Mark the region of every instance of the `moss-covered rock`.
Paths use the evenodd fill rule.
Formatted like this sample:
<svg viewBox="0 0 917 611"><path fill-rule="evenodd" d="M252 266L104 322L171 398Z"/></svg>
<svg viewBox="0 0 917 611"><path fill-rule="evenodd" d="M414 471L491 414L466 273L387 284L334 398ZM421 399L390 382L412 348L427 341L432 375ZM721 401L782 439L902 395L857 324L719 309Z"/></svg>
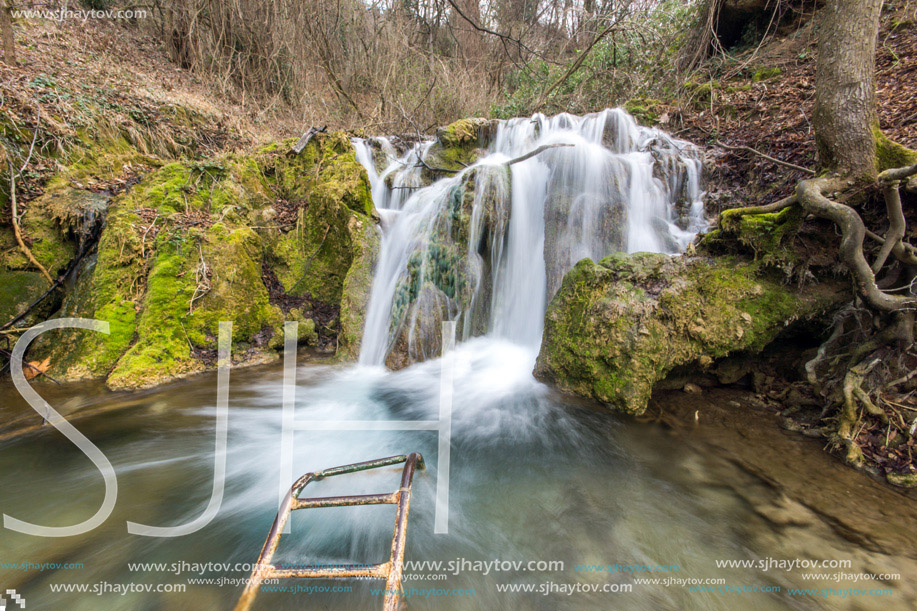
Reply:
<svg viewBox="0 0 917 611"><path fill-rule="evenodd" d="M625 110L637 120L640 124L650 126L656 125L659 121L660 115L664 112L665 106L663 102L657 99L640 97L628 100L624 105Z"/></svg>
<svg viewBox="0 0 917 611"><path fill-rule="evenodd" d="M683 84L683 89L691 101L694 108L699 109L709 105L716 91L720 86L719 81L714 80L710 81L702 82L689 81Z"/></svg>
<svg viewBox="0 0 917 611"><path fill-rule="evenodd" d="M805 217L802 210L798 205L792 205L778 212L759 214L745 214L742 208L727 209L721 212L717 229L703 237L699 246L700 250L714 253L733 252L747 253L764 266L782 269L789 275L795 267L801 264L801 258L795 247L794 241Z"/></svg>
<svg viewBox="0 0 917 611"><path fill-rule="evenodd" d="M476 166L464 173L444 190L430 224L430 231L412 242L412 250L395 288L388 334L390 350L385 363L391 368L398 369L438 355L440 348L440 321L455 320L468 336L478 336L486 331L490 316L492 285L491 258L505 239L510 212L507 206L510 175L505 166Z"/></svg>
<svg viewBox="0 0 917 611"><path fill-rule="evenodd" d="M442 340L441 325L448 315L455 312L453 300L431 282L424 282L418 294L397 331L393 347L385 359L386 366L393 370L401 369L415 363L440 356L442 348Z"/></svg>
<svg viewBox="0 0 917 611"><path fill-rule="evenodd" d="M368 181L345 134L335 133L316 136L301 155L289 155L287 145L263 148L251 154L231 154L208 160L167 163L149 174L131 190L113 199L95 255L82 262L75 285L69 291L59 314L107 320L110 335L64 330L52 333L36 348L51 354L52 373L64 379L105 377L112 388L147 387L215 366L219 322L233 321L233 362L240 365L274 359L283 344L283 319L299 321L300 342L318 347L322 339L333 342L338 331L337 311L344 305L342 355L356 357L378 240ZM65 233L52 227L49 232L58 237Z"/></svg>
<svg viewBox="0 0 917 611"><path fill-rule="evenodd" d="M282 153L289 148L284 146L274 150L263 150L259 162L274 187L275 195L289 203L296 210L297 218L294 230L265 233L266 247L271 265L287 294L312 298L327 303L340 303L346 276L355 258L355 251L362 248L359 242L369 236L362 228L373 224L374 211L368 177L356 158L354 150L346 135L338 133L316 135L300 155L294 156ZM360 220L360 227L351 224L352 217Z"/></svg>
<svg viewBox="0 0 917 611"><path fill-rule="evenodd" d="M581 261L568 273L547 312L545 334L536 367L536 376L565 390L593 398L629 414L643 413L654 386L676 366L711 362L738 351L753 353L761 350L776 338L791 320L820 315L833 305L838 295L824 286L798 291L761 275L761 265L728 258L706 259L641 253L611 255L597 264L588 259Z"/></svg>
<svg viewBox="0 0 917 611"><path fill-rule="evenodd" d="M350 360L356 359L359 353L367 309L372 289L373 274L381 245L381 235L377 226L366 219L352 217L349 224L352 237L352 262L343 283L340 311L340 333L337 354L339 358Z"/></svg>
<svg viewBox="0 0 917 611"><path fill-rule="evenodd" d="M459 120L445 127L439 129L436 133L436 140L431 146L427 153L427 163L430 167L456 171L473 164L480 156L495 134L497 122L493 120L481 118L470 118ZM429 178L438 178L442 176L433 176Z"/></svg>
<svg viewBox="0 0 917 611"><path fill-rule="evenodd" d="M762 67L754 72L752 76L752 82L756 83L780 77L782 74L781 68L777 67Z"/></svg>
<svg viewBox="0 0 917 611"><path fill-rule="evenodd" d="M0 293L0 320L7 321L26 309L30 304L48 288L48 282L40 273L24 271L5 271L0 271L0 285L2 289Z"/></svg>

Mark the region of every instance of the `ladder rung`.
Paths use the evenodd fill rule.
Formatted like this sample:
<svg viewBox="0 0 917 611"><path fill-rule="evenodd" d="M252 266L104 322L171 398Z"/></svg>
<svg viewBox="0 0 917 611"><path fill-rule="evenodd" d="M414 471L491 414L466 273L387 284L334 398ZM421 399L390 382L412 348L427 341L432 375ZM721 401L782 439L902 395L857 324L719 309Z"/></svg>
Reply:
<svg viewBox="0 0 917 611"><path fill-rule="evenodd" d="M264 573L264 579L309 578L356 578L361 577L368 578L387 579L391 569L391 562L367 566L363 565L336 566L323 569L276 569L272 567Z"/></svg>
<svg viewBox="0 0 917 611"><path fill-rule="evenodd" d="M400 498L401 490L392 493L361 495L342 496L301 499L294 499L291 508L293 510L312 508L319 508L349 506L391 504L397 504Z"/></svg>

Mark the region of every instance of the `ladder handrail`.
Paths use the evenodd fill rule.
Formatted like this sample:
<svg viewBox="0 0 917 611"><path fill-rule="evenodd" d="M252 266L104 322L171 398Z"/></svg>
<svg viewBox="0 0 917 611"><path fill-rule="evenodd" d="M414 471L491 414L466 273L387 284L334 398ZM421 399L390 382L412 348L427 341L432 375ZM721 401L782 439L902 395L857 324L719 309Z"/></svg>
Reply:
<svg viewBox="0 0 917 611"><path fill-rule="evenodd" d="M426 468L421 453L411 453L335 467L305 474L296 480L284 497L246 586L233 611L248 611L258 593L262 582L266 579L295 578L335 578L352 577L386 579L383 611L395 611L399 605L406 536L407 519L409 514L412 483L415 467ZM300 509L370 504L397 504L397 511L389 561L381 564L369 565L357 565L320 569L299 570L295 569L278 569L271 562L276 551L284 528L292 511ZM298 496L311 481L319 481L325 478L394 465L405 463L399 490L386 494L358 495L299 499Z"/></svg>

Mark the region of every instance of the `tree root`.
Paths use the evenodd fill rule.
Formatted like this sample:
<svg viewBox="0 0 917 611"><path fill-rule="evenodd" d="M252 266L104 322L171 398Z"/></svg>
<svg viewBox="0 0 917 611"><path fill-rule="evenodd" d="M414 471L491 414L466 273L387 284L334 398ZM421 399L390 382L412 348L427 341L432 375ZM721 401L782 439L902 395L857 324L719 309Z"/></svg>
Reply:
<svg viewBox="0 0 917 611"><path fill-rule="evenodd" d="M917 305L917 295L892 295L878 288L873 269L866 260L863 249L863 243L866 232L865 226L859 214L852 207L833 201L824 195L827 191L842 190L843 186L838 179L826 177L801 181L797 187L797 198L804 209L818 217L830 220L839 226L842 236L839 250L841 257L856 279L860 293L872 307L880 311L891 312L907 307ZM893 250L905 251L903 248Z"/></svg>
<svg viewBox="0 0 917 611"><path fill-rule="evenodd" d="M32 265L36 267L47 280L53 286L55 282L45 267L39 262L35 258L31 251L25 243L19 223L15 184L15 173L11 164L10 166L10 188L12 219L12 224L16 241L20 249Z"/></svg>
<svg viewBox="0 0 917 611"><path fill-rule="evenodd" d="M730 216L745 216L752 215L773 213L781 211L793 205L798 203L797 196L795 195L779 200L770 204L758 206L752 206L737 208L729 208Z"/></svg>
<svg viewBox="0 0 917 611"><path fill-rule="evenodd" d="M889 255L893 254L900 261L908 265L917 266L917 257L912 250L907 249L903 240L906 234L906 222L903 212L899 188L900 182L917 173L917 164L908 167L888 170L880 174L878 180L883 189L889 223L889 229L885 236L883 245L873 265L873 270L876 274L883 266Z"/></svg>
<svg viewBox="0 0 917 611"><path fill-rule="evenodd" d="M798 427L828 436L836 447L840 448L846 462L854 467L868 467L874 459L873 454L886 448L875 441L877 421L883 424L880 435L889 436L885 429L908 433L911 423L894 407L911 408L896 403L885 394L890 388L910 381L917 373L910 371L912 360L906 353L914 346L917 299L913 284L906 284L911 273L899 273L917 268L917 249L906 242L907 226L900 194L901 183L917 175L916 165L884 171L877 180L885 201L888 226L884 236L868 231L860 214L852 207L829 198L829 193L846 191L852 183L837 177L828 176L803 180L797 186L796 195L765 206L737 209L729 215L768 214L798 203L806 213L834 222L841 232L840 257L850 271L866 308L852 303L838 313L830 337L821 344L816 355L805 364L807 381L827 400L819 419L825 420L832 410L839 407L835 422L823 428ZM863 240L868 236L881 245L871 265L867 260ZM888 268L892 270L880 287L876 276ZM889 358L888 350L898 350L897 362ZM861 443L872 448L865 454Z"/></svg>

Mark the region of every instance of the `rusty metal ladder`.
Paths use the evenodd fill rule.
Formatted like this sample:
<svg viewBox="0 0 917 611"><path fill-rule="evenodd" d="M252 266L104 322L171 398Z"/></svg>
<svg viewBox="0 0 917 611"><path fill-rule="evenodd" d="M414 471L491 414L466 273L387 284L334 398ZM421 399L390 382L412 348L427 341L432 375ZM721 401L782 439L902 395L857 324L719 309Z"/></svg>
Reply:
<svg viewBox="0 0 917 611"><path fill-rule="evenodd" d="M262 582L267 579L312 578L365 578L386 580L383 611L395 611L399 606L407 523L410 504L412 482L415 468L424 469L423 457L418 452L330 468L322 471L305 474L296 481L284 498L245 589L235 607L235 611L248 611L259 591ZM380 504L396 504L397 510L389 562L371 565L349 565L320 569L279 569L271 563L278 546L282 532L292 511L300 509L365 505L375 505ZM301 499L297 497L308 483L329 477L395 465L404 463L400 488L392 493Z"/></svg>

